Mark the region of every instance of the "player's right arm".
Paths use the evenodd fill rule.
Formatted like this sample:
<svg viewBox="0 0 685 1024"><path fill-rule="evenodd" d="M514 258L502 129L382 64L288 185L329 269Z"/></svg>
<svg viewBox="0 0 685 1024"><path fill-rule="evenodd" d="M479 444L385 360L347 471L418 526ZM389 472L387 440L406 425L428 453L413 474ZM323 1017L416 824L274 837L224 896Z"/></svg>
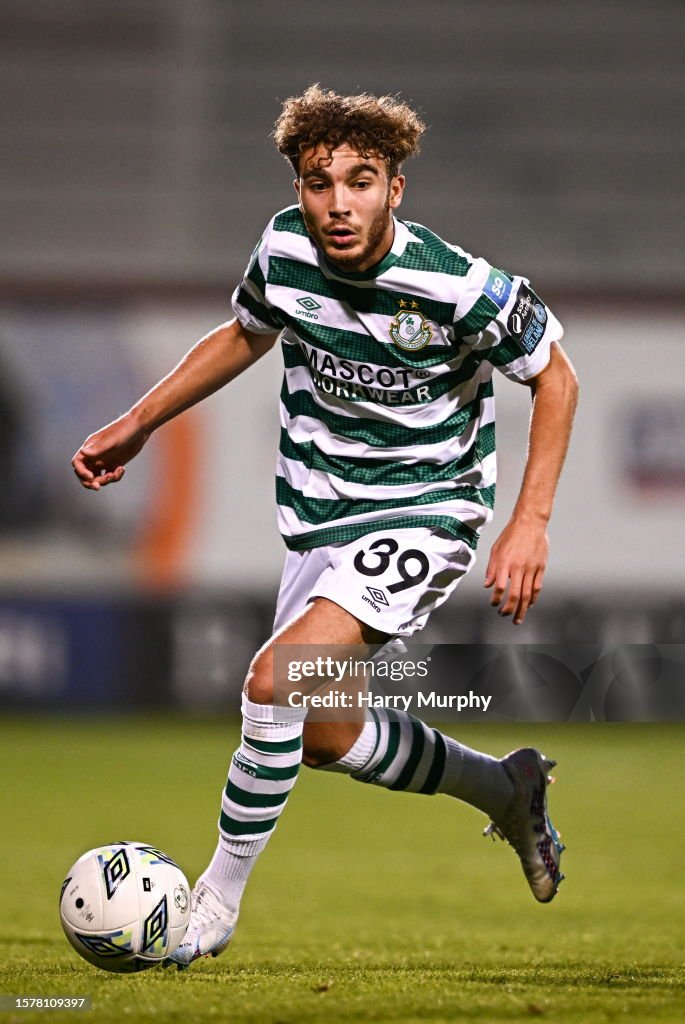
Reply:
<svg viewBox="0 0 685 1024"><path fill-rule="evenodd" d="M88 437L71 460L74 470L84 488L95 490L121 479L125 471L125 465L138 454L152 433L161 425L226 385L260 358L275 344L278 333L255 333L242 326L237 319L218 327L199 341L173 370L140 399L130 410L114 421Z"/></svg>

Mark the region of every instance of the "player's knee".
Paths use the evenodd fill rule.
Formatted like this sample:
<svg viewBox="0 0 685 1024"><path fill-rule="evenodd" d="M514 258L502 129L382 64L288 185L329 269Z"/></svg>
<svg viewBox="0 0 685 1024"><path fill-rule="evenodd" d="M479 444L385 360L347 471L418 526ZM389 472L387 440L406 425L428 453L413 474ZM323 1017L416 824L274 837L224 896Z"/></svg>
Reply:
<svg viewBox="0 0 685 1024"><path fill-rule="evenodd" d="M316 769L330 764L338 760L338 754L325 745L317 745L305 744L303 751L302 764L309 768Z"/></svg>
<svg viewBox="0 0 685 1024"><path fill-rule="evenodd" d="M254 658L248 671L245 686L245 691L249 700L258 704L272 704L274 699L273 684L273 669L271 661L263 653L259 653Z"/></svg>
<svg viewBox="0 0 685 1024"><path fill-rule="evenodd" d="M311 768L321 768L330 765L344 757L353 745L359 733L359 726L354 724L312 723L306 723L303 732L303 764Z"/></svg>

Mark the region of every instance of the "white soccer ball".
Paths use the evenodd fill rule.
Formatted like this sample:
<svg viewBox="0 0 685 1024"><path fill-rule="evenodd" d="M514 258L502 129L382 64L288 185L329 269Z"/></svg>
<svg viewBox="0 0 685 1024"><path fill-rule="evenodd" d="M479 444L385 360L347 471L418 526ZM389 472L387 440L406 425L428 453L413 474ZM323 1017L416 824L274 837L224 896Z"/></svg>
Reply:
<svg viewBox="0 0 685 1024"><path fill-rule="evenodd" d="M88 962L107 971L122 973L141 971L158 964L177 948L184 936L190 918L190 890L183 871L166 855L151 845L134 842L118 842L89 851L79 858L67 874L61 890L60 915L63 928L71 945Z"/></svg>

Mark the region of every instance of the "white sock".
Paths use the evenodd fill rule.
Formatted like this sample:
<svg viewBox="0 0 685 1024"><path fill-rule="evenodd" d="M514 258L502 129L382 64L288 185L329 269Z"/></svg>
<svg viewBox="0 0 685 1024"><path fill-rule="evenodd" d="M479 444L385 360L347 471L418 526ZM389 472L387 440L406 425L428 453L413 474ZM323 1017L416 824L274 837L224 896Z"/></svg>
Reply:
<svg viewBox="0 0 685 1024"><path fill-rule="evenodd" d="M343 758L323 768L349 774L357 780L391 789L428 794L444 793L469 803L492 817L497 817L506 809L513 795L513 786L499 760L463 745L405 712L394 710L372 709L358 740Z"/></svg>
<svg viewBox="0 0 685 1024"><path fill-rule="evenodd" d="M324 765L317 766L317 770L323 770L351 774L358 768L364 765L373 753L376 739L376 729L372 720L367 719L364 723L360 734L348 753L338 760Z"/></svg>
<svg viewBox="0 0 685 1024"><path fill-rule="evenodd" d="M237 912L239 908L241 899L250 874L258 858L259 853L243 856L238 856L231 850L224 847L221 835L215 852L206 870L199 878L198 882L205 881L215 890L219 892L223 900L229 907Z"/></svg>
<svg viewBox="0 0 685 1024"><path fill-rule="evenodd" d="M232 759L222 803L219 840L214 856L201 878L219 893L228 906L237 911L247 880L259 854L266 845L295 783L302 757L302 732L306 710L278 708L275 715L273 706L256 704L243 696L242 708L243 716L242 742Z"/></svg>

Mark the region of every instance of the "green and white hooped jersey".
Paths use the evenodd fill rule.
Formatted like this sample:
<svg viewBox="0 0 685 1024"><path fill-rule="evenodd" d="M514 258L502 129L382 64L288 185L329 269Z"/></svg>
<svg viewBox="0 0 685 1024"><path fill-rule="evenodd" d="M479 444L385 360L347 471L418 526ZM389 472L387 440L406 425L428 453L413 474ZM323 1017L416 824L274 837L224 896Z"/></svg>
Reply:
<svg viewBox="0 0 685 1024"><path fill-rule="evenodd" d="M525 381L541 371L548 363L550 343L562 337L561 325L523 278L512 276L444 241L419 224L396 220L393 247L382 261L365 273L343 273L331 267L308 233L297 206L277 213L267 228L231 301L241 325L259 334L280 330L285 368L281 397L281 438L276 480L280 530L289 549L298 550L352 540L377 530L431 526L476 546L479 530L490 517L494 501L496 469L494 396L491 378L494 366L514 381Z"/></svg>

